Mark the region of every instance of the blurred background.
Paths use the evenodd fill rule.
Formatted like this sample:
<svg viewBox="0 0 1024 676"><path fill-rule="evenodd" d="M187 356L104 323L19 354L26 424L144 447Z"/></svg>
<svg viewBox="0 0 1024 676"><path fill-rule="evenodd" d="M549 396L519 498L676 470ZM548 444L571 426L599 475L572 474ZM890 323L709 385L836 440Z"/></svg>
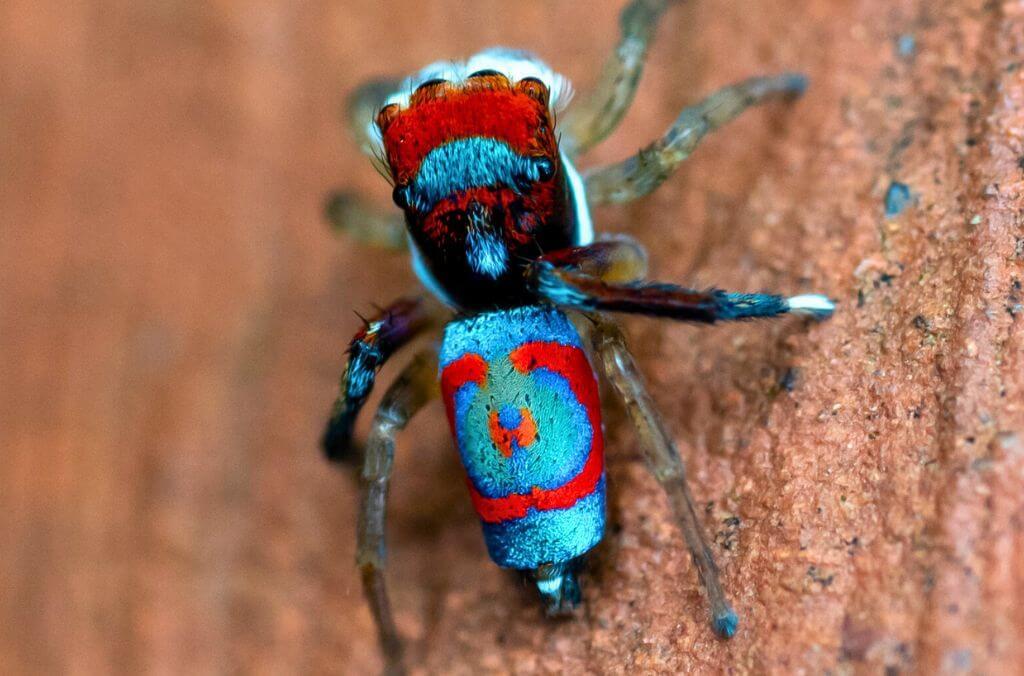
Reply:
<svg viewBox="0 0 1024 676"><path fill-rule="evenodd" d="M713 138L657 194L632 206L598 211L598 229L629 232L649 244L658 278L739 290L824 291L842 302L834 321L814 328L794 321L702 329L631 320L635 346L686 460L743 627L729 644L712 638L692 568L656 484L646 475L621 410L609 411L611 528L584 582L587 608L568 623L543 622L532 594L488 562L438 406L428 408L401 439L391 509L391 572L396 614L416 670L430 673L764 671L1010 671L1021 664L1024 598L1021 421L1020 243L1022 14L1020 2L837 0L693 1L672 8L659 31L636 105L612 139L586 159L589 165L621 159L662 132L683 106L733 80L760 73L802 69L813 82L805 101L755 110ZM5 673L372 673L381 665L354 566L355 481L322 461L316 446L359 313L415 288L405 255L370 250L332 234L321 215L326 193L342 187L388 200L388 190L343 125L344 97L368 77L399 73L497 43L532 49L585 88L616 41L620 1L341 2L7 1L0 5L0 668ZM909 185L915 200L906 214L884 215L884 195L893 182Z"/></svg>

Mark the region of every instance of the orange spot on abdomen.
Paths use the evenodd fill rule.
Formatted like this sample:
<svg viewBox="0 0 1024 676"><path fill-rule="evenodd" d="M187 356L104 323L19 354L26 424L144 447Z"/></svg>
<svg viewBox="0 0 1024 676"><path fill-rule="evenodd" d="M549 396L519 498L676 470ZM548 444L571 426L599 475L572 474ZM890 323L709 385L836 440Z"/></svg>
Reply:
<svg viewBox="0 0 1024 676"><path fill-rule="evenodd" d="M520 411L520 423L513 429L509 429L502 425L498 411L492 410L489 417L489 431L491 439L505 458L510 457L513 453L512 442L517 442L520 448L525 448L533 444L537 436L537 429L535 421L528 408L522 407Z"/></svg>

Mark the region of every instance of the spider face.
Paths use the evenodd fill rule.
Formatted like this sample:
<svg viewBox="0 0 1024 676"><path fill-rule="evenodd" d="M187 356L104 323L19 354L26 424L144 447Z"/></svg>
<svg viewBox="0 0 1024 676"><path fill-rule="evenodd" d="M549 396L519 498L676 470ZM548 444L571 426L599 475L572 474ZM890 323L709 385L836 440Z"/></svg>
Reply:
<svg viewBox="0 0 1024 676"><path fill-rule="evenodd" d="M533 74L515 78L493 68L480 68L467 73L443 73L452 79L434 78L427 68L406 101L387 103L375 120L394 185L393 200L404 211L414 250L429 284L455 304L466 309L510 305L523 301L522 268L544 252L574 245L576 226L565 169L555 136L551 86ZM466 63L465 70L481 64Z"/></svg>

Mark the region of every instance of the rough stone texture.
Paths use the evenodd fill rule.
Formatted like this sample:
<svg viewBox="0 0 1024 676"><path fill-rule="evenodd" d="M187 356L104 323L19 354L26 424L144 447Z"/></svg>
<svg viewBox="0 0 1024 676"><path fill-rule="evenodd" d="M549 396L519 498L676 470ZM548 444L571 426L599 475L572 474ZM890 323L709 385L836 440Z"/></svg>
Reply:
<svg viewBox="0 0 1024 676"><path fill-rule="evenodd" d="M398 622L410 642L410 660L424 672L833 672L1010 673L1024 665L1024 290L1024 5L1018 0L752 0L738 4L702 0L673 9L661 29L635 110L591 162L618 160L661 131L682 106L717 86L757 72L804 69L813 83L803 102L752 112L706 143L676 177L642 204L597 213L601 229L628 231L650 244L658 277L735 289L829 292L843 303L831 323L808 327L796 321L702 328L631 320L634 343L688 465L743 625L730 643L712 638L690 563L658 489L644 471L622 412L608 413L612 529L585 580L586 609L568 623L543 622L530 591L488 562L437 405L402 437L391 511L391 579ZM585 87L614 40L619 0L546 2L230 3L7 1L0 6L0 358L3 467L0 478L0 661L4 672L228 671L364 673L381 666L353 565L354 482L322 463L314 446L358 311L399 294L413 282L404 256L379 255L331 236L318 215L327 189L343 184L388 197L384 186L338 123L343 95L365 78L499 42L533 48ZM893 180L909 185L914 201L899 217L884 217L884 195Z"/></svg>

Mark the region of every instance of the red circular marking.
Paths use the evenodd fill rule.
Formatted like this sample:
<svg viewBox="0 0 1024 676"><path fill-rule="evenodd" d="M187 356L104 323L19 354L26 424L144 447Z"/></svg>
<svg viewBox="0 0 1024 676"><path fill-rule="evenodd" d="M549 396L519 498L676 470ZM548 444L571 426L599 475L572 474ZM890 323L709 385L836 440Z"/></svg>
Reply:
<svg viewBox="0 0 1024 676"><path fill-rule="evenodd" d="M589 362L581 349L552 342L531 342L518 347L510 353L511 362L516 369L525 374L541 368L549 370L565 378L574 394L586 411L592 431L591 444L588 457L580 473L558 488L552 489L533 488L530 493L494 498L484 496L467 480L475 510L485 523L498 523L525 517L531 507L541 511L571 507L581 498L593 493L604 471L603 445L598 390ZM446 390L446 404L449 411L454 410L449 398ZM448 368L468 357L480 357L467 355L452 363Z"/></svg>

